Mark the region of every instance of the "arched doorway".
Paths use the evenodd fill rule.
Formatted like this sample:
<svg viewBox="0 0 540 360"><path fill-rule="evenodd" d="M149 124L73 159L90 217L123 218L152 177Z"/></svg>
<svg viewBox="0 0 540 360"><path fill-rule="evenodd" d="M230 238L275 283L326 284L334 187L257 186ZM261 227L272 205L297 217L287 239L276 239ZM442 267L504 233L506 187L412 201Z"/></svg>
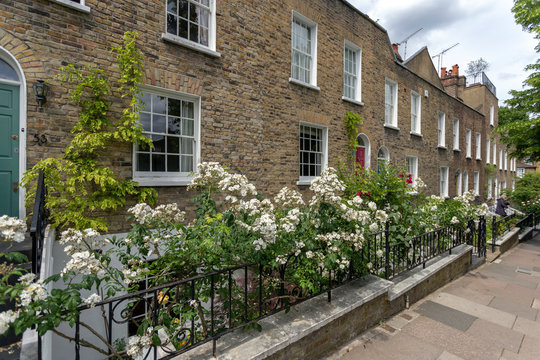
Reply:
<svg viewBox="0 0 540 360"><path fill-rule="evenodd" d="M389 153L388 149L384 146L381 146L378 151L377 156L377 173L380 173L383 169L385 165L389 163L390 159Z"/></svg>
<svg viewBox="0 0 540 360"><path fill-rule="evenodd" d="M364 134L359 134L357 138L357 143L358 145L356 149L355 160L357 166L364 168L370 168L370 143L368 137Z"/></svg>
<svg viewBox="0 0 540 360"><path fill-rule="evenodd" d="M7 215L21 218L25 216L24 199L24 192L18 187L25 169L25 135L24 131L26 124L26 83L22 69L17 60L4 48L0 47L0 200L0 215Z"/></svg>

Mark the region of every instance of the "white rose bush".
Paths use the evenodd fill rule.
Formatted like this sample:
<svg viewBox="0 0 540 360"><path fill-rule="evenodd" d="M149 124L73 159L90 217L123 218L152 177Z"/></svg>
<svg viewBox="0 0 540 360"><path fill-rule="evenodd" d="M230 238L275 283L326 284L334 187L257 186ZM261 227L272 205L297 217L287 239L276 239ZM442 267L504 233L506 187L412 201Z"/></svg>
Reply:
<svg viewBox="0 0 540 360"><path fill-rule="evenodd" d="M404 244L403 256L417 256L409 240L420 232L441 226L435 219L444 219L444 224L458 226L481 210L472 205L468 195L454 201L458 210L442 210L445 201L422 197L421 192L424 185L421 180L388 172L377 177L372 174L369 185L363 173L356 174L353 183L330 167L313 180L306 199L296 190L284 186L273 198L264 198L244 175L231 173L217 162L200 163L187 190L195 191L196 216L187 222L185 212L175 204L162 204L154 208L144 203L135 204L128 211L133 228L126 237L106 237L91 229L67 229L62 232L59 241L69 259L60 273L43 280L21 272L15 286L4 282L0 293L4 300L15 300L17 308L0 314L0 333L11 327L19 334L34 325L41 336L48 331L74 341L74 334L58 330L60 323L76 324L99 339L99 343L91 343L82 338L79 343L106 357L110 352L117 358L134 358L144 354L152 346L158 346L170 353L182 351L214 334L245 323L324 291L348 279L362 277L369 273L384 275L386 254L384 250L385 230L389 229L391 245ZM124 340L111 335L113 342L86 323L80 313L95 308L108 323L115 315L105 311L110 301L122 311L122 318L137 330ZM125 294L133 294L119 305L114 298ZM19 239L6 228L4 236ZM15 228L19 225L9 222Z"/></svg>

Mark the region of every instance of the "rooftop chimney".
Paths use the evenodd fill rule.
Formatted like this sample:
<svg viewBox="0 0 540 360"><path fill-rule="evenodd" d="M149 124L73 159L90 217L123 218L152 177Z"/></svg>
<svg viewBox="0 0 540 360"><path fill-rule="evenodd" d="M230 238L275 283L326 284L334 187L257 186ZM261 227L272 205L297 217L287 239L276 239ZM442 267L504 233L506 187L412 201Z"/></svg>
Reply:
<svg viewBox="0 0 540 360"><path fill-rule="evenodd" d="M459 76L459 66L456 64L452 66L452 75L457 76Z"/></svg>
<svg viewBox="0 0 540 360"><path fill-rule="evenodd" d="M448 68L444 67L441 67L441 78L445 78L447 75L447 71L446 69Z"/></svg>

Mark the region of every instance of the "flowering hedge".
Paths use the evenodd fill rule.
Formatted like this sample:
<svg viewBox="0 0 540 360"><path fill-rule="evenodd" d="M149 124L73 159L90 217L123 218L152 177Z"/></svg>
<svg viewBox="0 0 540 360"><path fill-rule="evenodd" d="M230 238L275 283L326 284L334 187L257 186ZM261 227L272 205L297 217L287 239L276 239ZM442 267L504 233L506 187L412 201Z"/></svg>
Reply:
<svg viewBox="0 0 540 360"><path fill-rule="evenodd" d="M276 296L279 287L294 286L307 293L318 293L322 283L328 284L329 271L343 271L354 268L358 276L379 269L354 254L372 245L366 241L369 235L383 230L389 221L392 242L408 242L411 236L445 226L464 227L469 218L485 211L485 206L477 207L470 203L474 197L469 193L452 200L445 200L434 196L427 198L420 193L424 185L419 178L413 185L411 177L388 168L382 174L359 172L347 180L330 167L311 183L312 198L306 203L298 191L285 187L272 199L262 197L244 175L230 173L217 163L200 163L189 189L198 193L195 200L198 204L195 218L186 224L185 213L174 204L161 205L153 208L143 202L129 208L133 228L125 238L105 238L93 229L63 231L59 240L69 258L62 271L44 280L36 280L33 274L20 275L19 282L11 286L5 280L0 287L1 301L16 300L16 310L0 313L0 334L12 327L18 334L35 324L40 335L50 331L70 340L74 338L58 329L59 323L66 322L73 326L80 313L81 306L91 307L115 296L140 290L141 280L151 287L246 263L256 262L271 273L279 272L288 285L281 282L265 284L266 297ZM207 281L198 283L192 295L186 297L186 288L171 289L158 295L159 308L155 318L147 314L137 321L137 335L130 337L127 343L119 341L112 344L83 321L79 324L98 337L102 343L94 344L81 340L81 344L104 354L110 351L119 359L126 356L136 357L152 344L178 351L189 344L178 336L189 319L198 318L194 340L207 334L206 319L209 310L205 307L215 289L222 300L226 298L224 280L217 278L213 289ZM8 225L2 232L6 237L21 239ZM292 293L277 299L282 303L294 302ZM377 248L369 248L380 259L384 253ZM50 283L57 283L49 293L46 286ZM19 223L9 222L14 230ZM239 318L244 310L237 308ZM178 302L179 297L190 301Z"/></svg>

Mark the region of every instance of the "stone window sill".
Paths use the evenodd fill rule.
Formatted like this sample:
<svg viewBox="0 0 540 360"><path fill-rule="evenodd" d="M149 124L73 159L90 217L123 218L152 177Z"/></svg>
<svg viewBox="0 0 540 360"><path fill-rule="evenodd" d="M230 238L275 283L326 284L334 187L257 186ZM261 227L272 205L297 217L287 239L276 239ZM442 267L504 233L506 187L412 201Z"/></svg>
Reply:
<svg viewBox="0 0 540 360"><path fill-rule="evenodd" d="M438 145L438 147L436 148L443 150L447 150L447 147L442 145Z"/></svg>
<svg viewBox="0 0 540 360"><path fill-rule="evenodd" d="M343 96L342 99L344 101L352 103L360 106L364 106L364 103L360 101Z"/></svg>
<svg viewBox="0 0 540 360"><path fill-rule="evenodd" d="M89 14L91 10L90 7L81 4L70 0L51 0L51 1L65 6L79 11L84 13Z"/></svg>
<svg viewBox="0 0 540 360"><path fill-rule="evenodd" d="M389 124L384 124L384 127L390 129L398 131L400 131L400 128L396 126Z"/></svg>
<svg viewBox="0 0 540 360"><path fill-rule="evenodd" d="M421 137L423 137L423 134L412 131L409 133L414 136Z"/></svg>
<svg viewBox="0 0 540 360"><path fill-rule="evenodd" d="M162 40L178 45L194 50L213 57L220 58L221 54L203 45L181 38L181 37L166 33L162 33Z"/></svg>
<svg viewBox="0 0 540 360"><path fill-rule="evenodd" d="M313 178L303 178L298 181L297 181L296 185L302 186L311 185L313 180L315 179L315 177Z"/></svg>
<svg viewBox="0 0 540 360"><path fill-rule="evenodd" d="M320 88L315 85L310 84L297 80L293 78L289 78L289 82L294 84L302 86L318 91L320 91Z"/></svg>
<svg viewBox="0 0 540 360"><path fill-rule="evenodd" d="M137 182L139 186L145 187L158 186L186 186L191 184L192 178L190 177L170 178L172 177L133 177L133 181Z"/></svg>

